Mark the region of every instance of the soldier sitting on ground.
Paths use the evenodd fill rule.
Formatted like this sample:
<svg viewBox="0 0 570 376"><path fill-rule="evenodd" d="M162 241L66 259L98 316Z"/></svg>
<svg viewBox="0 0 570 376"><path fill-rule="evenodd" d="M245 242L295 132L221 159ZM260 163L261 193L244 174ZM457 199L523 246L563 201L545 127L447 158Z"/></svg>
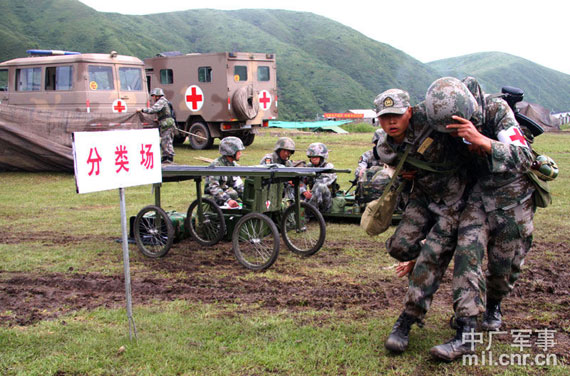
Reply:
<svg viewBox="0 0 570 376"><path fill-rule="evenodd" d="M212 195L217 205L222 206L226 205L231 208L235 208L239 207L239 203L243 194L244 186L243 180L239 177L233 176L208 176L205 180L205 184L204 193ZM245 148L241 139L234 137L225 137L220 143L218 152L222 155L212 162L208 167L221 166L237 166L242 153Z"/></svg>
<svg viewBox="0 0 570 376"><path fill-rule="evenodd" d="M261 159L260 164L263 165L275 164L282 165L286 167L294 167L290 158L295 152L295 143L290 137L281 137L276 142L273 153L268 153ZM286 200L295 200L295 193L293 183L286 182L284 185L283 195Z"/></svg>
<svg viewBox="0 0 570 376"><path fill-rule="evenodd" d="M309 177L305 178L305 186L300 186L300 191L303 198L322 212L328 212L332 205L332 188L336 181L337 177L336 173L322 173L314 177ZM321 143L311 143L306 151L310 161L306 167L334 168L334 164L327 162L328 154L328 150L325 144Z"/></svg>

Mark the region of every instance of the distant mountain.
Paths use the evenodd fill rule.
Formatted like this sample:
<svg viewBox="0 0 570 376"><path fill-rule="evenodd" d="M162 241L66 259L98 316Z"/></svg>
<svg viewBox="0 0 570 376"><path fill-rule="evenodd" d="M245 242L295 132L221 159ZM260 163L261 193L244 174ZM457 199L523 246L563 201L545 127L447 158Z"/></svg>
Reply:
<svg viewBox="0 0 570 376"><path fill-rule="evenodd" d="M429 84L443 73L438 73L444 61L425 64L386 44L375 41L339 23L311 13L277 10L251 10L225 11L205 9L139 16L97 12L76 0L0 0L0 61L25 56L25 50L33 48L70 50L105 53L115 50L121 54L147 58L163 51L197 52L201 53L231 51L265 52L277 54L280 120L310 119L324 112L339 112L356 108L372 108L375 95L387 89L399 86L409 91L415 103L422 99ZM568 109L562 104L567 97L570 76L535 65L525 69L525 78L536 86L517 85L518 81L510 80L506 84L523 87L529 95L525 99L532 101L534 93L540 92L538 103L554 108ZM480 72L484 87L494 89L489 83L499 82L496 87L504 84L491 75L487 76L482 68ZM496 78L507 78L505 70L511 70L512 66L499 66ZM554 74L552 79L544 80L544 71ZM527 62L513 56L513 64ZM472 68L464 68L458 63L462 71L473 72ZM557 90L563 86L565 91Z"/></svg>
<svg viewBox="0 0 570 376"><path fill-rule="evenodd" d="M513 86L523 89L525 93L524 100L528 102L537 103L556 112L566 111L570 110L570 75L559 72L539 65L530 61L509 54L498 52L484 52L435 61L427 64L442 75L451 76L462 78L469 75L477 78L486 92L492 93L499 92L503 86Z"/></svg>

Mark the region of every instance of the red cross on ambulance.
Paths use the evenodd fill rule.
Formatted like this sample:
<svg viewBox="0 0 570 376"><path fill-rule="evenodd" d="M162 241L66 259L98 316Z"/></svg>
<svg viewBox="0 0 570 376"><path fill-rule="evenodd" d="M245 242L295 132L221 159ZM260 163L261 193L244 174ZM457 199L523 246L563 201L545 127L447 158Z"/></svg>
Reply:
<svg viewBox="0 0 570 376"><path fill-rule="evenodd" d="M199 86L193 85L188 87L185 93L184 99L187 106L192 112L198 111L201 109L204 103L204 96L203 92Z"/></svg>
<svg viewBox="0 0 570 376"><path fill-rule="evenodd" d="M259 102L261 109L265 111L269 110L272 100L271 94L266 90L263 90L259 92Z"/></svg>
<svg viewBox="0 0 570 376"><path fill-rule="evenodd" d="M512 144L517 146L528 147L528 145L519 127L513 126L505 130L500 131L497 136L499 141L508 144Z"/></svg>
<svg viewBox="0 0 570 376"><path fill-rule="evenodd" d="M122 113L127 112L127 103L124 101L120 99L116 99L113 103L112 105L112 109L113 113Z"/></svg>

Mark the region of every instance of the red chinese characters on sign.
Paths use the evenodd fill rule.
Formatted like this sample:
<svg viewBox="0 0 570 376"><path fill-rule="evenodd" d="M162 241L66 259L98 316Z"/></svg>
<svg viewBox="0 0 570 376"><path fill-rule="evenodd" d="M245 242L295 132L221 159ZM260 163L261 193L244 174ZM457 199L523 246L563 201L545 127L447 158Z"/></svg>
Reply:
<svg viewBox="0 0 570 376"><path fill-rule="evenodd" d="M126 148L126 147L121 145L117 147L115 153L116 156L115 161L115 165L119 167L118 168L115 173L119 173L119 172L124 169L127 173L130 169L126 166L129 164L128 157L128 152Z"/></svg>
<svg viewBox="0 0 570 376"><path fill-rule="evenodd" d="M87 164L91 164L91 169L89 173L88 174L90 177L95 171L95 175L100 175L100 163L102 159L99 154L96 147L90 149L89 156L87 160ZM95 156L92 154L95 153Z"/></svg>
<svg viewBox="0 0 570 376"><path fill-rule="evenodd" d="M140 153L141 155L141 160L140 164L144 166L147 170L150 169L154 168L154 154L152 150L152 144L142 144Z"/></svg>

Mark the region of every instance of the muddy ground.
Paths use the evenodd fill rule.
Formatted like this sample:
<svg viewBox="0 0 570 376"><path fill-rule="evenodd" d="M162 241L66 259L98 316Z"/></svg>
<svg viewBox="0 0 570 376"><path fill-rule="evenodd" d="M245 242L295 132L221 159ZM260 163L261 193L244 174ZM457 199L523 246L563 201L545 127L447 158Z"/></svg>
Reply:
<svg viewBox="0 0 570 376"><path fill-rule="evenodd" d="M288 278L281 280L269 279L262 273L253 274L239 265L233 255L230 243L222 243L208 252L184 252L183 244L176 244L165 258L158 260L147 259L137 253L132 261L144 264L132 273L133 303L135 307L153 301L182 299L192 302L219 303L240 303L240 314L247 314L251 302L269 311L335 310L335 315L351 319L389 314L396 318L406 290L404 281L396 278L385 278L348 282L340 277L323 278L317 275L305 274L280 258L272 267L273 271L287 274ZM24 273L0 271L0 321L2 326L31 325L41 320L54 319L76 310L103 307L125 307L124 279L122 274L112 276L95 273L79 273L70 269L67 273ZM556 331L556 346L549 352L558 354L558 359L568 364L570 360L570 272L568 268L570 260L570 242L549 243L537 241L527 259L523 273L514 291L503 304L503 313L506 319L506 325L503 330L548 328ZM348 257L342 250L350 244L327 242L326 249L309 259L323 267L334 267L347 263ZM450 270L448 270L433 303L432 311L448 314L451 309ZM61 243L62 239L51 239L47 233L27 234L27 240ZM366 252L377 252L375 243L363 240L356 247ZM9 244L22 240L18 235L0 234L0 243ZM172 278L163 277L166 273L151 273L152 270L167 271L182 277ZM67 237L65 243L80 243L83 239Z"/></svg>

